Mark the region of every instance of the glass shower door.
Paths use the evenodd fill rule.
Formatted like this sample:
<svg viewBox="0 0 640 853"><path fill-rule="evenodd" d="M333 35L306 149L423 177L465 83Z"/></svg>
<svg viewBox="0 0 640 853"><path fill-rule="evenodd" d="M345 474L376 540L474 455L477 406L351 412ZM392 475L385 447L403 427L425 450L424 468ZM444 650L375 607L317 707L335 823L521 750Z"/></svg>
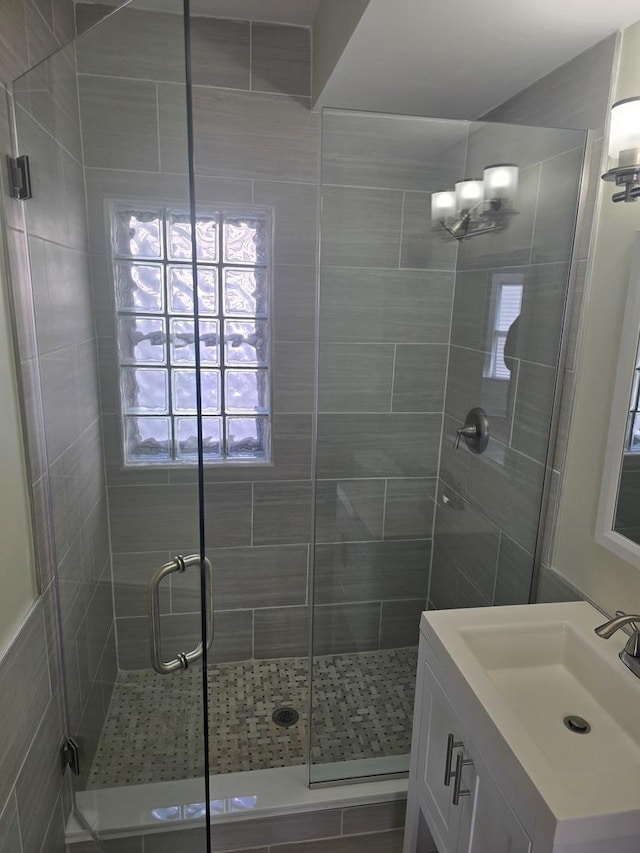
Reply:
<svg viewBox="0 0 640 853"><path fill-rule="evenodd" d="M315 542L313 548L311 782L318 784L407 772L420 615L424 609L528 603L535 565L540 562L539 527L544 483L550 476L549 442L585 139L581 131L324 110L322 132L322 208L319 287L318 402L316 428ZM484 169L498 164L518 167L519 181L515 207L495 229L459 240L431 217L431 193L450 190L462 179L482 179ZM490 441L481 455L454 444L468 411L482 407L490 421Z"/></svg>
<svg viewBox="0 0 640 853"><path fill-rule="evenodd" d="M260 806L260 790L280 785L269 774L298 786L305 774L298 767L306 763L308 720L309 577L308 561L311 526L311 446L317 179L318 115L312 111L310 93L311 48L310 31L301 27L205 17L194 7L193 150L197 218L215 216L219 225L214 251L219 290L202 312L202 320L219 328L221 387L216 439L204 443L212 450L204 466L204 497L207 552L214 566L215 640L209 666L212 792L216 811L249 811ZM217 62L211 46L226 45ZM231 802L227 794L234 788L241 795Z"/></svg>
<svg viewBox="0 0 640 853"><path fill-rule="evenodd" d="M419 616L426 606L447 353L456 253L455 245L430 240L428 225L428 192L450 184L463 172L468 123L325 109L322 130L322 207L319 290L319 338L313 605L311 736L310 782L321 783L407 772L415 682Z"/></svg>
<svg viewBox="0 0 640 853"><path fill-rule="evenodd" d="M112 831L168 830L182 822L193 825L192 841L207 850L208 784L206 646L212 638L210 564L205 560L201 492L202 457L213 451L220 390L217 371L218 329L198 316L218 286L212 256L218 225L214 218L192 220L183 4L151 16L133 3L106 18L14 83L18 152L30 158L33 197L23 204L31 270L35 333L29 366L39 373L44 431L41 484L49 496L53 521L52 568L56 575L63 653L68 734L80 745L79 774L72 777L78 818L105 840Z"/></svg>

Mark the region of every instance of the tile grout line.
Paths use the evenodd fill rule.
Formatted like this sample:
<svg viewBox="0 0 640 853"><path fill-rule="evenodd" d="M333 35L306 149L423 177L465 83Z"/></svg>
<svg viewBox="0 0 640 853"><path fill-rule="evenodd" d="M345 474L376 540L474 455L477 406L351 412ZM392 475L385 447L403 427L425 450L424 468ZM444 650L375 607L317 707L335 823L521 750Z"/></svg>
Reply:
<svg viewBox="0 0 640 853"><path fill-rule="evenodd" d="M491 603L491 605L495 606L495 600L497 587L498 573L498 569L500 560L500 556L502 544L502 537L503 531L499 527L498 532L498 546L496 554L495 570Z"/></svg>
<svg viewBox="0 0 640 853"><path fill-rule="evenodd" d="M16 817L20 847L20 853L23 853L24 849L24 845L22 829L18 804L17 793L15 787L18 776L15 781L10 794L7 800L7 805L9 804L9 800L13 797L15 813Z"/></svg>
<svg viewBox="0 0 640 853"><path fill-rule="evenodd" d="M535 233L540 202L541 184L542 180L543 164L542 161L538 164L539 167L535 206L531 230L531 243L529 255L529 264L526 266L533 266L533 255L535 243Z"/></svg>
<svg viewBox="0 0 640 853"><path fill-rule="evenodd" d="M386 516L387 500L388 482L388 478L384 478L384 483L383 507L382 516L382 522L381 539L380 541L384 542L385 540Z"/></svg>
<svg viewBox="0 0 640 853"><path fill-rule="evenodd" d="M516 411L518 403L518 398L520 382L521 361L516 358L517 370L513 393L512 408L510 415L511 419L509 434L508 446L513 449L513 438L516 416Z"/></svg>
<svg viewBox="0 0 640 853"><path fill-rule="evenodd" d="M250 525L250 543L248 547L254 547L254 522L255 500L255 488L256 482L251 480L251 502Z"/></svg>
<svg viewBox="0 0 640 853"><path fill-rule="evenodd" d="M459 344L452 343L451 347L459 350L484 356L490 355L490 350L480 350L476 348ZM518 356L518 361L533 366L545 368L552 371L555 371L555 366L541 362L537 362L526 358L522 358Z"/></svg>
<svg viewBox="0 0 640 853"><path fill-rule="evenodd" d="M391 389L389 405L389 413L394 413L393 402L394 397L395 393L396 369L397 365L397 356L398 344L394 342L393 347L393 361L392 368L391 385Z"/></svg>
<svg viewBox="0 0 640 853"><path fill-rule="evenodd" d="M252 19L249 22L249 87L248 91L253 93L253 27L254 23Z"/></svg>
<svg viewBox="0 0 640 853"><path fill-rule="evenodd" d="M405 213L406 193L403 189L402 194L401 208L400 223L399 242L398 259L398 269L402 269L402 253L404 238L404 221Z"/></svg>
<svg viewBox="0 0 640 853"><path fill-rule="evenodd" d="M195 90L206 90L227 92L237 94L266 96L281 99L294 98L298 100L311 103L311 95L299 95L288 92L241 88L228 86L214 85L203 83L193 83L191 87ZM112 74L82 71L77 73L79 78L96 78L106 80L119 80L131 83L157 83L163 86L184 88L184 80L169 80L147 77L134 77L121 74Z"/></svg>
<svg viewBox="0 0 640 853"><path fill-rule="evenodd" d="M160 120L159 97L159 86L157 81L155 87L156 115L156 129L157 143L158 165L158 171L162 173L161 143L160 132Z"/></svg>

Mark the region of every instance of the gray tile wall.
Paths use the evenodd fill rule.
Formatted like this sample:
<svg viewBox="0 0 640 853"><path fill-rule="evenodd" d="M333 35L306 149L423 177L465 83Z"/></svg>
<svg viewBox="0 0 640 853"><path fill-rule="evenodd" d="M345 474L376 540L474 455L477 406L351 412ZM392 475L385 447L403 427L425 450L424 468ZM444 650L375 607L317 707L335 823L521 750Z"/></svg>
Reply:
<svg viewBox="0 0 640 853"><path fill-rule="evenodd" d="M429 190L449 184L463 169L465 124L352 116L328 118L325 130L323 263L317 523L325 573L339 579L321 599L316 634L324 652L347 650L351 631L346 601L353 603L357 647L370 649L407 640L406 622L425 595L442 415L455 251L429 235ZM218 626L214 660L304 653L308 634L308 550L311 522L311 420L313 412L318 118L308 102L309 32L295 28L198 18L194 23L198 82L194 89L195 160L198 204L261 204L273 207L275 224L273 333L274 465L206 469L208 549L223 588L226 571L235 584L232 596L217 596ZM197 549L197 498L194 472L175 469L125 470L121 463L113 308L106 244L105 199L187 200L184 84L175 52L175 20L163 15L125 9L79 42L80 106L84 135L96 325L100 346L101 406L105 443L115 571L115 592L120 666L145 665L138 648L145 639L144 590L151 567L179 550ZM164 619L167 653L176 653L170 638L197 641L199 627L194 579L176 578L167 590ZM374 589L356 588L341 598L339 576L352 560L378 577ZM404 563L412 539L419 550L406 564L407 580L392 590L394 568ZM131 38L144 46L127 60L128 80L120 76ZM171 59L155 70L142 55L148 51ZM129 140L126 150L108 143L108 135ZM228 620L238 636L223 635Z"/></svg>
<svg viewBox="0 0 640 853"><path fill-rule="evenodd" d="M401 853L406 799L392 801L320 811L314 811L271 818L260 818L213 826L213 848L216 853L229 853L239 849L247 853L371 853ZM203 843L203 833L199 828L123 839L104 840L104 849L113 853L165 853L175 850L178 840L182 853L199 853ZM67 846L68 853L98 853L98 848L91 843L80 843ZM425 853L436 853L436 846L426 831L421 850Z"/></svg>
<svg viewBox="0 0 640 853"><path fill-rule="evenodd" d="M570 297L566 359L562 369L561 405L556 444L550 473L551 485L547 509L542 554L542 576L539 594L547 600L554 589L560 601L566 596L554 572L550 571L552 565L558 502L561 489L573 397L576 361L578 353L585 275L589 257L595 201L600 182L604 127L608 114L612 78L615 67L619 35L613 34L495 109L484 118L491 120L546 126L583 128L589 130L589 149L582 176L583 188L579 222L570 274ZM552 236L549 229L546 239Z"/></svg>
<svg viewBox="0 0 640 853"><path fill-rule="evenodd" d="M325 647L325 629L348 651L417 644L419 612L424 609L430 559L457 246L436 237L430 229L430 192L448 187L463 173L468 127L467 123L328 111L323 123L318 445L317 468L318 484L314 592L316 615L313 650L320 655ZM333 619L321 618L326 607L335 608Z"/></svg>
<svg viewBox="0 0 640 853"><path fill-rule="evenodd" d="M91 286L75 54L73 45L58 52L19 80L14 87L16 125L20 150L29 153L32 170L33 198L24 208L31 282L34 323L32 340L25 341L25 378L34 378L39 385L30 396L42 417L28 416L26 421L44 425L44 453L37 458L41 469L32 472L34 487L43 498L43 513L49 496L53 525L52 553L58 581L70 729L83 743L85 766L90 763L115 677L115 636L113 623L109 533L99 401L96 342L91 301Z"/></svg>
<svg viewBox="0 0 640 853"><path fill-rule="evenodd" d="M436 511L429 603L434 608L526 603L529 597L549 437L564 307L568 287L573 231L583 158L584 134L576 131L521 128L496 124L476 124L471 127L465 175L481 175L483 166L497 162L514 162L521 166L516 218L505 231L466 240L460 245L457 264L445 406L445 417ZM520 316L508 340L510 378L500 380L489 375L497 286L504 276L523 285ZM483 455L472 454L465 445L453 451L455 429L463 424L467 411L481 405L490 419L491 439Z"/></svg>
<svg viewBox="0 0 640 853"><path fill-rule="evenodd" d="M53 591L50 586L36 603L19 634L0 663L0 710L4 724L4 735L0 758L1 777L0 792L0 849L9 853L61 853L64 849L62 801L62 776L60 772L60 749L63 731L61 712L57 656L49 653L56 641L49 618Z"/></svg>
<svg viewBox="0 0 640 853"><path fill-rule="evenodd" d="M308 641L308 555L311 524L311 417L313 409L318 118L310 109L310 33L305 29L234 21L196 18L191 24L194 38L194 109L197 204L205 206L225 203L268 206L274 211L273 352L273 465L209 467L206 471L206 547L214 565L217 610L214 661L306 653ZM126 9L78 41L80 101L87 180L95 314L100 354L101 413L105 436L120 667L148 667L145 590L151 572L177 552L198 550L198 506L195 470L171 468L126 469L122 466L114 326L104 201L113 198L159 203L188 201L185 95L180 24L176 16ZM177 643L195 645L199 635L199 600L196 577L173 577L163 597L165 654L175 656Z"/></svg>
<svg viewBox="0 0 640 853"><path fill-rule="evenodd" d="M47 363L55 377L56 353L70 369L77 369L92 335L82 238L85 216L74 78L73 55L65 51L17 87L20 114L26 133L20 149L31 156L39 209L32 206L26 223L22 204L9 199L3 169L0 178L2 201L0 220L5 232L10 270L28 461L31 482L39 596L22 629L0 662L3 732L3 747L0 753L0 849L12 853L62 853L68 801L58 760L63 733L62 694L55 569L81 540L87 557L87 568L73 577L88 605L98 603L88 592L97 586L93 576L100 557L103 510L99 509L96 492L86 478L94 473L89 464L92 442L90 407L75 399L68 418L77 418L68 442L59 443L56 428L58 413L49 407L46 437L43 418L43 399L51 400L50 387L40 390ZM72 0L10 0L4 5L0 31L0 145L3 154L12 151L9 111L14 106L7 89L12 80L68 42L75 35ZM77 660L73 627L68 622L70 679L76 688L75 722L81 735L87 728L89 719L102 712L105 671L99 671L95 657L107 639L77 617L74 630L84 634L82 660ZM32 289L26 235L32 240L31 264L39 273ZM81 320L69 336L67 305ZM92 683L101 694L96 703L91 696ZM51 519L51 503L55 509L55 532ZM81 511L81 501L92 503Z"/></svg>

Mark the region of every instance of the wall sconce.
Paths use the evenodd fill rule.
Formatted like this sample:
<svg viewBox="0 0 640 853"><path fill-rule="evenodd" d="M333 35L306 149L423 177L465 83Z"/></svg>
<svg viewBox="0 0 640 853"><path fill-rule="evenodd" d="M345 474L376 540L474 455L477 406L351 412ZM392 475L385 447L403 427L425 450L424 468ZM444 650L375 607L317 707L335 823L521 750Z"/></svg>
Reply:
<svg viewBox="0 0 640 853"><path fill-rule="evenodd" d="M634 97L615 102L611 109L609 136L609 170L602 176L603 180L613 182L624 189L611 195L613 202L635 202L640 195L640 97Z"/></svg>
<svg viewBox="0 0 640 853"><path fill-rule="evenodd" d="M509 163L486 167L483 171L483 179L467 179L457 182L453 191L431 193L432 227L445 230L451 237L458 240L504 229L513 215L517 213L515 206L518 184L518 167Z"/></svg>

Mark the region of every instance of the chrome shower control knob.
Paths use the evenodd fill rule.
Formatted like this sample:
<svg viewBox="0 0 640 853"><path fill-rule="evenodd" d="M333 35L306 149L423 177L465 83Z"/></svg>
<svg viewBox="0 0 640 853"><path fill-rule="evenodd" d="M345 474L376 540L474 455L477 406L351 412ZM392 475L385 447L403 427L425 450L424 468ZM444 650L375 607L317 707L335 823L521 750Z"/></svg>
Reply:
<svg viewBox="0 0 640 853"><path fill-rule="evenodd" d="M466 427L461 427L456 430L456 439L454 445L454 450L459 448L461 438L465 436L465 439L476 439L478 435L477 430L475 426L464 426Z"/></svg>
<svg viewBox="0 0 640 853"><path fill-rule="evenodd" d="M489 421L483 409L479 407L475 407L470 410L466 416L464 425L457 429L454 445L454 449L458 450L463 437L468 448L473 452L479 454L485 451L488 444L490 433Z"/></svg>

